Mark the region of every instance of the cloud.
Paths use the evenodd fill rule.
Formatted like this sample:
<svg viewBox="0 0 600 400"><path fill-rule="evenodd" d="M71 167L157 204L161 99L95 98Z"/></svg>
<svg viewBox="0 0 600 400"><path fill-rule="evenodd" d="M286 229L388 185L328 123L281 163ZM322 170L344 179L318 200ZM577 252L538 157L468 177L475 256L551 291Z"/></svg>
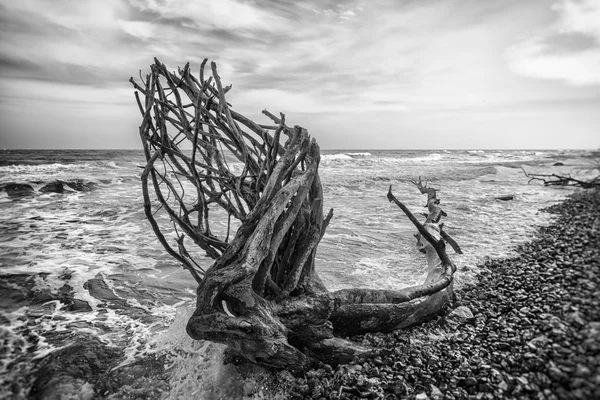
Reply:
<svg viewBox="0 0 600 400"><path fill-rule="evenodd" d="M529 111L542 100L598 99L598 91L585 85L598 82L598 8L590 1L564 0L549 9L545 0L402 0L306 0L79 0L23 0L0 3L0 107L0 120L17 109L44 108L67 114L74 106L92 110L95 104L118 110L115 115L125 114L124 103L135 109L127 125L137 117L128 77L147 73L156 56L172 70L188 61L196 75L203 57L217 62L224 85L234 84L227 98L240 113L258 113L264 108L286 112L291 122L296 114L310 122L311 115L325 120L328 113L336 115L335 129L350 133L361 119L376 118L382 133L394 130L401 120L412 121L406 129L436 123L425 116L448 113L468 120L472 110L490 114L501 114L507 105L521 105ZM514 74L561 80L581 86L556 85L543 80L525 80ZM537 35L522 40L527 32Z"/></svg>
<svg viewBox="0 0 600 400"><path fill-rule="evenodd" d="M536 78L560 80L573 85L600 85L600 22L600 2L593 0L562 0L551 7L558 15L558 19L554 24L508 49L506 55L509 66L515 74Z"/></svg>
<svg viewBox="0 0 600 400"><path fill-rule="evenodd" d="M271 101L278 102L284 97L289 104L305 95L320 99L319 104L328 109L364 107L368 104L430 105L434 106L451 102L455 106L467 106L478 102L488 80L486 71L493 67L485 48L490 42L489 33L504 13L506 2L402 1L382 0L367 2L363 0L340 1L274 1L230 0L208 1L170 0L109 0L101 2L57 0L51 4L43 1L25 0L3 6L3 15L18 22L7 27L0 48L0 76L92 86L123 86L130 75L136 75L139 68L145 70L156 56L173 70L187 61L196 69L205 56L217 62L222 76L238 90L267 91L278 95ZM307 111L309 102L298 100L298 111Z"/></svg>
<svg viewBox="0 0 600 400"><path fill-rule="evenodd" d="M114 82L123 81L128 77L120 71L70 63L66 63L54 60L36 61L16 56L11 56L4 54L0 54L0 77L7 79L24 79L34 81L43 81L74 85L81 85L97 87L114 86Z"/></svg>
<svg viewBox="0 0 600 400"><path fill-rule="evenodd" d="M152 13L159 16L164 20L175 20L184 18L188 21L184 24L190 27L218 26L223 29L240 30L238 29L257 30L268 32L285 28L285 20L278 16L255 7L250 3L231 0L207 1L172 0L163 1L149 0L129 0L129 4L140 11Z"/></svg>
<svg viewBox="0 0 600 400"><path fill-rule="evenodd" d="M0 47L0 76L94 86L124 85L128 76L136 74L138 68L145 69L155 56L173 69L189 60L196 69L204 56L217 61L222 76L239 90L277 94L272 101L297 102L298 111L313 110L303 96L316 98L324 109L354 108L375 105L434 101L440 94L428 95L428 90L456 92L455 88L437 83L452 73L460 73L461 64L473 62L455 51L449 58L450 46L463 45L465 37L457 27L464 23L472 27L483 23L498 12L498 8L474 3L460 13L453 11L456 5L435 1L416 1L400 2L385 0L369 3L359 0L340 3L336 1L253 1L231 0L208 1L170 0L114 0L103 2L81 1L69 9L69 1L59 0L52 4L30 0L24 0L4 9L21 20L6 33ZM431 37L436 34L447 43L447 47L435 48ZM453 93L454 104L461 104L461 97ZM449 11L455 12L451 18L445 18Z"/></svg>
<svg viewBox="0 0 600 400"><path fill-rule="evenodd" d="M132 50L142 42L120 27L117 16L124 9L116 2L92 3L88 4L59 1L48 3L24 0L20 2L11 3L10 7L2 6L1 14L5 20L9 20L9 25L1 24L3 40L0 44L0 77L7 79L15 78L54 82L73 85L85 85L97 87L122 85L129 78L125 67L128 62L136 57Z"/></svg>

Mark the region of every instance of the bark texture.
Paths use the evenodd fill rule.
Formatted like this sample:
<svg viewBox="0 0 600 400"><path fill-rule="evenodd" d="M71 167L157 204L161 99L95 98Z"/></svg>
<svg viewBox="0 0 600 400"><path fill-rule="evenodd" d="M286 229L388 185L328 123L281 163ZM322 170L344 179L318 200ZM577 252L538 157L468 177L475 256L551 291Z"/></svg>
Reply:
<svg viewBox="0 0 600 400"><path fill-rule="evenodd" d="M147 163L141 174L145 214L162 247L189 271L198 284L196 309L187 326L187 332L194 339L225 343L230 349L248 360L277 369L304 369L317 361L336 365L372 351L342 338L360 333L400 329L419 323L436 315L450 303L455 268L445 251L446 240L459 252L458 245L444 232L440 221L443 216L435 190L415 181L421 193L427 193L429 214L423 225L389 190L387 198L401 208L418 229L418 245L427 256L428 276L422 285L394 291L386 290L356 289L328 292L314 268L317 247L333 214L323 212L323 192L318 172L320 157L319 147L304 128L287 125L283 113L278 117L265 110L264 114L273 122L269 125L258 124L234 111L225 97L231 86L223 87L215 62L211 64L211 76L205 80L205 59L196 78L188 65L174 73L156 59L150 73L139 83L131 78L142 119L139 131ZM214 261L207 269L198 250Z"/></svg>

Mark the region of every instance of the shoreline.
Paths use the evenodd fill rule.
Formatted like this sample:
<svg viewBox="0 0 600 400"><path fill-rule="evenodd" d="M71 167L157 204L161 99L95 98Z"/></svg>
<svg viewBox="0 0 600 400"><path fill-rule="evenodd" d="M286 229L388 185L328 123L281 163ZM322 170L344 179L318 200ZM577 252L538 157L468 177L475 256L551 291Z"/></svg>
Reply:
<svg viewBox="0 0 600 400"><path fill-rule="evenodd" d="M412 328L387 334L368 334L351 339L380 350L379 355L333 369L327 366L295 378L288 372L273 374L259 368L237 369L230 365L222 365L222 377L240 377L234 385L232 380L214 382L218 386L197 388L209 398L235 398L239 394L247 398L336 399L372 398L377 399L494 399L498 398L581 399L600 398L600 292L600 191L579 191L546 210L558 216L549 226L539 227L531 240L515 248L516 256L489 260L480 266L475 285L467 285L455 290L457 306L446 315ZM26 390L30 398L43 398L71 393L98 397L161 398L172 390L165 357L145 357L123 367L112 369L125 355L82 332L71 338L74 345L46 356L13 388ZM81 305L59 299L76 313ZM39 302L53 299L35 298Z"/></svg>
<svg viewBox="0 0 600 400"><path fill-rule="evenodd" d="M380 355L346 365L309 371L301 379L288 377L287 392L290 399L343 399L366 398L403 399L493 399L497 398L534 399L582 399L600 398L600 190L574 192L562 202L541 211L557 214L557 218L548 226L540 227L532 240L517 247L515 256L502 259L492 259L479 266L477 283L457 289L455 308L446 315L410 329L384 334L368 334L350 339L380 349Z"/></svg>

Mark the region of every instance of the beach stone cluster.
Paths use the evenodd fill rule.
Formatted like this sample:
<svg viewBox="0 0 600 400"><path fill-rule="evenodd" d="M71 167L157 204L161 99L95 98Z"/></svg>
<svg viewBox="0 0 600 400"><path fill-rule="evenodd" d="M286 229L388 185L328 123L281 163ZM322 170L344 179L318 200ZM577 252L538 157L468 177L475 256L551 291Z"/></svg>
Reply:
<svg viewBox="0 0 600 400"><path fill-rule="evenodd" d="M456 307L445 315L415 328L386 334L369 334L351 339L378 349L378 355L333 368L327 366L306 372L302 377L280 376L289 384L288 397L292 399L465 399L600 399L600 193L597 189L575 193L569 200L544 210L556 214L556 220L549 226L541 228L536 239L518 248L514 257L498 260L490 260L480 267L477 284L457 290Z"/></svg>

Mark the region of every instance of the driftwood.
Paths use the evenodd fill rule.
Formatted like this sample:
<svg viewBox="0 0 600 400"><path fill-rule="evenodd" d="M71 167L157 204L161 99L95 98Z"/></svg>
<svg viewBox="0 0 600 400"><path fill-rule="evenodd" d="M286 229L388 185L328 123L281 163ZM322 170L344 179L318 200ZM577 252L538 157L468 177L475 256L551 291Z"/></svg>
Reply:
<svg viewBox="0 0 600 400"><path fill-rule="evenodd" d="M522 169L526 177L530 178L528 182L529 184L533 181L541 181L546 186L571 186L580 187L586 189L600 187L600 175L588 180L576 179L569 175L547 174L536 174L528 173L523 167ZM600 166L592 169L600 169Z"/></svg>
<svg viewBox="0 0 600 400"><path fill-rule="evenodd" d="M264 114L273 121L270 125L257 124L233 110L225 97L231 86L223 87L215 62L211 64L211 77L205 78L205 59L196 78L187 65L175 74L156 59L150 73L139 83L131 78L142 119L139 132L147 162L141 175L145 214L162 247L189 271L198 284L196 309L187 326L187 332L194 339L225 343L234 354L268 367L301 370L319 361L334 365L371 353L371 349L360 346L343 338L352 335L405 328L435 316L451 302L454 267L445 250L446 240L458 252L460 247L444 232L440 219L446 215L439 207L436 190L414 181L421 193L427 193L429 214L423 225L389 190L388 199L398 205L419 230L418 245L427 256L428 276L422 285L396 290L352 289L329 292L319 278L314 266L317 247L334 212L323 212L323 192L318 172L320 157L319 147L304 128L288 126L284 115L276 116L265 110ZM207 269L202 264L199 249L214 261Z"/></svg>

